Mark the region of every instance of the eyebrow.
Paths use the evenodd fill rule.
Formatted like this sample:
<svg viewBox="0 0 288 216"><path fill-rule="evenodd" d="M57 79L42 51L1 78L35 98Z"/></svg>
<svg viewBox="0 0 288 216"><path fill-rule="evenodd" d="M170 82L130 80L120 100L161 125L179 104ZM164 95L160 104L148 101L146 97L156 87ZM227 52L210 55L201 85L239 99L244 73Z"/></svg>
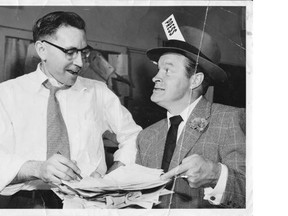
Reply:
<svg viewBox="0 0 288 216"><path fill-rule="evenodd" d="M165 62L164 65L173 66L175 65L171 62Z"/></svg>
<svg viewBox="0 0 288 216"><path fill-rule="evenodd" d="M67 48L64 49L68 50L75 50L82 51L88 49L92 49L92 47L88 45L87 46L81 49L76 48L78 47L72 47L74 46Z"/></svg>
<svg viewBox="0 0 288 216"><path fill-rule="evenodd" d="M64 49L70 50L71 49L84 50L88 48L91 49L92 47L87 44L84 48L80 49L77 49L79 48L72 46Z"/></svg>
<svg viewBox="0 0 288 216"><path fill-rule="evenodd" d="M167 62L163 62L163 64L161 64L163 68L165 66L169 66L173 67L175 65L171 62L169 61ZM158 63L158 68L160 66Z"/></svg>

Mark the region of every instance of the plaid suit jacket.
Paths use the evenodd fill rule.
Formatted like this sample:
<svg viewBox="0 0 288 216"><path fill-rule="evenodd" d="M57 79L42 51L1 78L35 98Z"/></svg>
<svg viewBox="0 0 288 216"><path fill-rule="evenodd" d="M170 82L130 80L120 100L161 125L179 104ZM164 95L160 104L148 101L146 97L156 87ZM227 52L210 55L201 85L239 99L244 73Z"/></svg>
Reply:
<svg viewBox="0 0 288 216"><path fill-rule="evenodd" d="M245 140L245 109L238 108L217 104L212 104L203 97L198 103L192 112L177 142L173 156L170 165L169 170L179 165L183 158L193 154L201 155L205 158L215 162L219 162L228 166L228 178L222 204L220 206L212 205L207 201L203 199L204 195L204 188L194 189L190 187L186 180L178 178L175 183L174 193L172 196L171 208L245 208L246 187L245 164L246 151ZM168 131L168 126L167 119L163 119L140 132L137 139L137 146L138 150L136 163L153 168L161 168L161 164L165 145L166 135ZM208 122L206 128L201 132L192 128L190 122L196 118L205 118ZM155 207L164 208L169 208L170 195L161 197L161 204Z"/></svg>

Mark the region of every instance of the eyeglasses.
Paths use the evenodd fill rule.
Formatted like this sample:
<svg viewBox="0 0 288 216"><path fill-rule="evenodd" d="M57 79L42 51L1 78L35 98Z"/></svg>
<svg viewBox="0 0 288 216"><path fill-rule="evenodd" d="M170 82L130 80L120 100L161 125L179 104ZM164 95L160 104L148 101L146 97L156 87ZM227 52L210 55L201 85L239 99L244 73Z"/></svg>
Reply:
<svg viewBox="0 0 288 216"><path fill-rule="evenodd" d="M75 59L77 57L79 50L81 53L81 54L82 59L86 59L85 60L89 57L92 47L89 46L89 45L81 49L74 48L68 49L64 49L66 48L61 47L50 42L45 40L40 41L43 42L41 43L45 42L57 48L66 54L67 59L70 60Z"/></svg>

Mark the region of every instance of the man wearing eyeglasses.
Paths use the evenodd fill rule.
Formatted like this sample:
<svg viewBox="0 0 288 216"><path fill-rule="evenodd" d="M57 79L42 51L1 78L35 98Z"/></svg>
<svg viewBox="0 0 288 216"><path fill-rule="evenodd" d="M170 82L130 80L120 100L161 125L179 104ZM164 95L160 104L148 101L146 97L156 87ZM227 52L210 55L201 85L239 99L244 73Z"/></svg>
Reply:
<svg viewBox="0 0 288 216"><path fill-rule="evenodd" d="M103 132L107 130L113 131L117 136L120 148L115 152L113 169L121 165L135 162L136 152L135 140L141 128L135 124L131 115L120 103L117 97L103 83L93 80L83 78L78 76L83 64L90 53L90 48L86 40L85 23L79 15L69 12L53 12L39 19L33 27L33 36L36 50L41 60L36 71L9 81L0 84L0 171L1 175L0 182L0 195L12 195L4 208L29 208L36 207L57 208L62 207L62 203L50 189L51 185L60 185L62 180L71 181L79 181L82 177L91 176L100 176L105 174L107 170L102 137Z"/></svg>

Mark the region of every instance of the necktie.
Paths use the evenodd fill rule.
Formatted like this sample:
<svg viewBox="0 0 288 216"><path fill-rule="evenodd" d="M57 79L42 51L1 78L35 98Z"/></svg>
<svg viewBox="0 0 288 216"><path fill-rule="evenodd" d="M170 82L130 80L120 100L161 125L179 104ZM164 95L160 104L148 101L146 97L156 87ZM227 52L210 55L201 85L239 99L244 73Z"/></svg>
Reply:
<svg viewBox="0 0 288 216"><path fill-rule="evenodd" d="M163 172L167 172L173 155L176 144L177 138L177 133L179 125L183 120L181 116L179 114L178 116L174 116L170 118L170 121L171 125L168 131L166 139L164 152L162 162L161 168L165 171Z"/></svg>
<svg viewBox="0 0 288 216"><path fill-rule="evenodd" d="M43 84L46 88L50 90L50 93L48 101L47 114L47 159L53 155L54 154L59 153L66 157L66 158L70 159L70 151L68 135L67 130L60 108L59 103L56 97L56 92L60 90L67 89L67 87L58 87L52 86L50 82L47 79Z"/></svg>

